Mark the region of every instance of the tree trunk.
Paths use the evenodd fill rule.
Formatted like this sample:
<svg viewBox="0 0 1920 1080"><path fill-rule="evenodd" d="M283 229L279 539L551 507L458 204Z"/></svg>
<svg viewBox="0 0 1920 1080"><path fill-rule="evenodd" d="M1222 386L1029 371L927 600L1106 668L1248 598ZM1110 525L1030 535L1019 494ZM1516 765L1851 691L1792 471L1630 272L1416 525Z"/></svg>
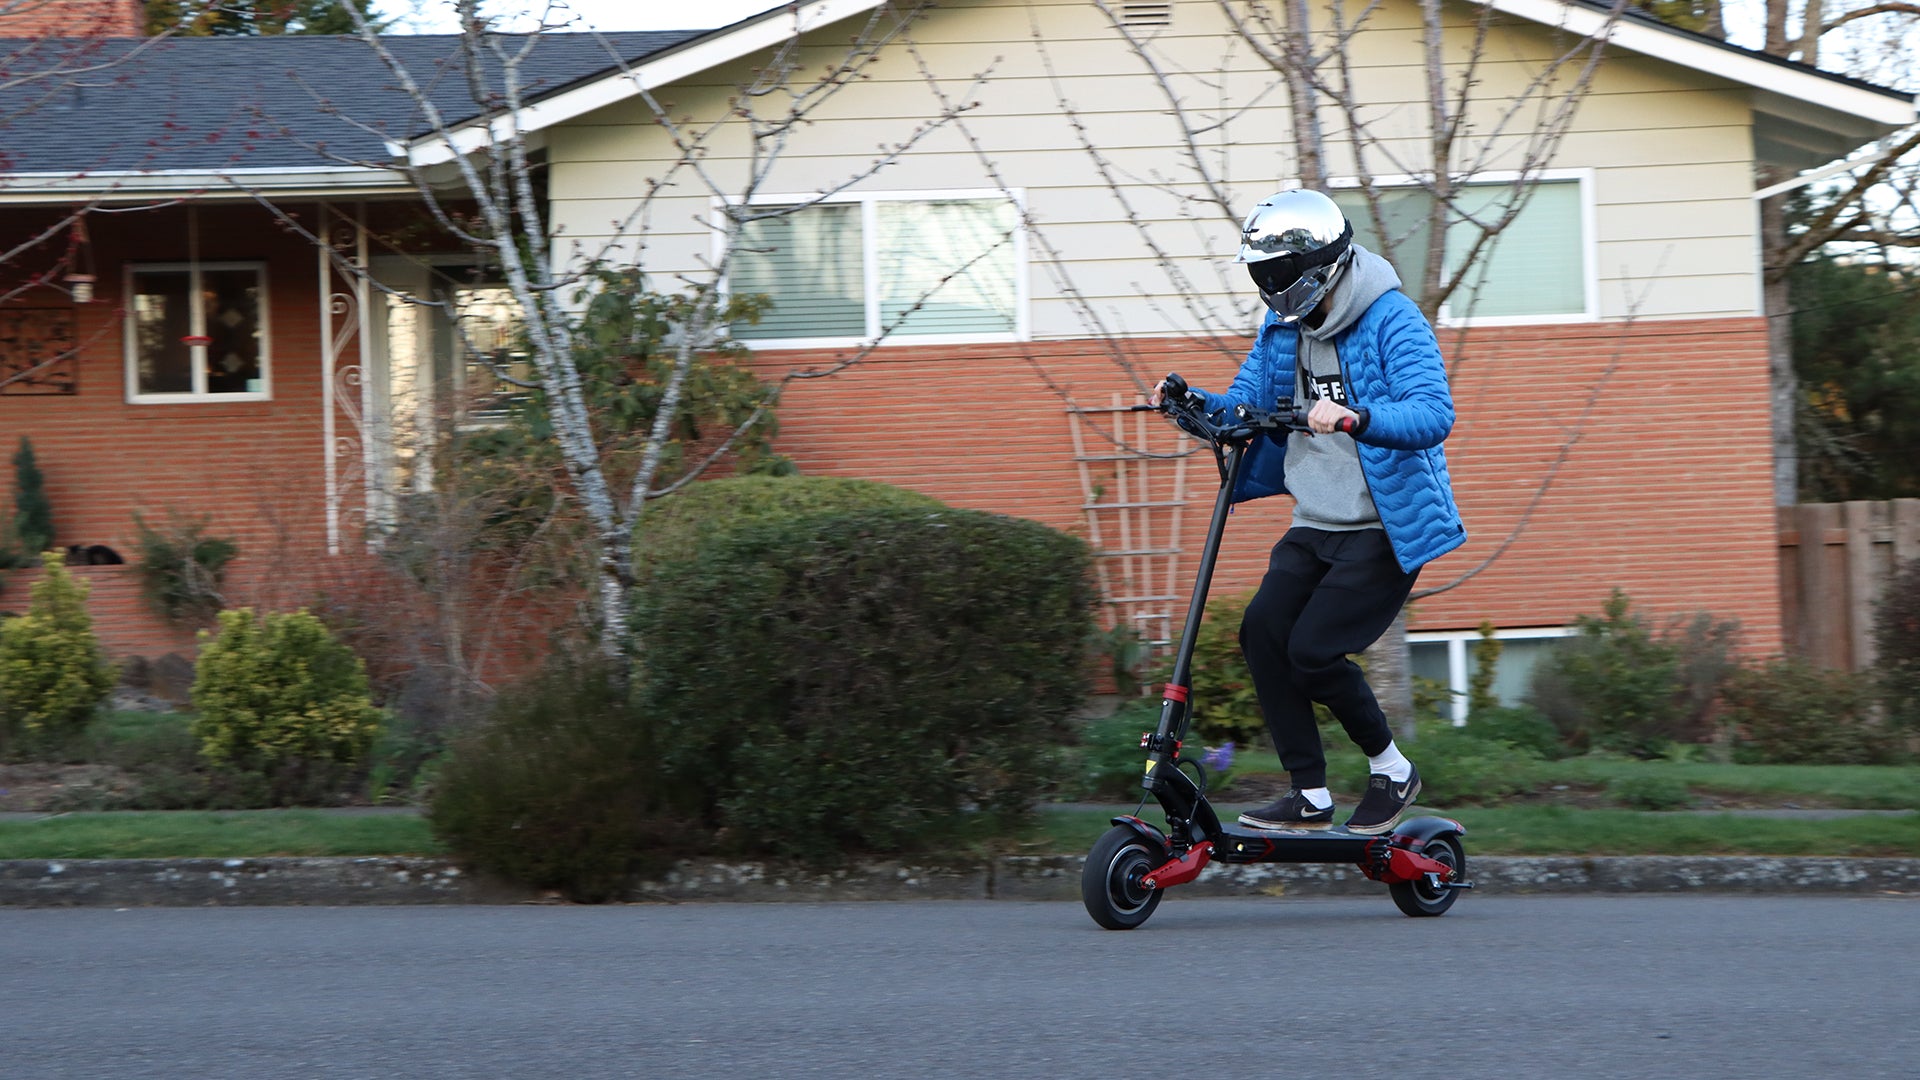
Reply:
<svg viewBox="0 0 1920 1080"><path fill-rule="evenodd" d="M1763 260L1763 311L1766 317L1769 361L1771 442L1773 454L1774 499L1777 506L1791 506L1798 501L1798 462L1796 432L1798 389L1793 360L1789 293L1785 267L1778 264L1785 239L1784 195L1763 200L1760 208ZM1762 170L1761 183L1772 184L1780 170Z"/></svg>
<svg viewBox="0 0 1920 1080"><path fill-rule="evenodd" d="M1411 674L1410 651L1407 639L1407 612L1404 606L1390 627L1364 655L1367 679L1393 730L1397 742L1411 742L1415 739L1414 711Z"/></svg>

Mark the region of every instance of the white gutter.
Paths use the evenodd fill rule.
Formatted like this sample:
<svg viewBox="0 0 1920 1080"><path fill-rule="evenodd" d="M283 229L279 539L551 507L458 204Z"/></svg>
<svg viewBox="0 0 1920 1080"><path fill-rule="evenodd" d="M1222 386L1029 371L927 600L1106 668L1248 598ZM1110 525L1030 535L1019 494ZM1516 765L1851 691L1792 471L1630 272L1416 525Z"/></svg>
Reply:
<svg viewBox="0 0 1920 1080"><path fill-rule="evenodd" d="M1752 200L1759 201L1817 182L1858 167L1867 167L1877 163L1893 153L1893 148L1888 148L1878 153L1859 159L1843 159L1751 193Z"/></svg>
<svg viewBox="0 0 1920 1080"><path fill-rule="evenodd" d="M417 167L438 164L509 139L516 131L523 134L555 125L604 107L630 99L642 90L651 90L700 73L753 52L773 47L804 32L877 8L883 0L812 0L793 9L780 9L731 32L690 45L524 106L517 118L502 114L486 122L474 121L456 127L445 135L426 135L408 143L388 142L391 153Z"/></svg>
<svg viewBox="0 0 1920 1080"><path fill-rule="evenodd" d="M226 195L241 196L257 191L278 196L336 194L406 194L418 189L403 171L344 166L306 168L232 168L216 170L177 169L112 172L17 173L0 176L0 204L23 204L71 200L77 197L108 200L153 197Z"/></svg>

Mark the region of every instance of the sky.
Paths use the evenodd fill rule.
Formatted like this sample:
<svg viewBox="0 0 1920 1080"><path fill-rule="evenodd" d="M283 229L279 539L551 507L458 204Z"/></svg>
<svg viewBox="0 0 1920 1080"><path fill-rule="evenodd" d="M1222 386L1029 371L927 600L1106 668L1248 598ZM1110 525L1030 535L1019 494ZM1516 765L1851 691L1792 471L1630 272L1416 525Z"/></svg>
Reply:
<svg viewBox="0 0 1920 1080"><path fill-rule="evenodd" d="M482 10L507 19L504 29L522 30L531 28L541 12L551 8L554 23L577 19L583 24L574 28L607 31L707 29L719 27L782 4L782 0L698 0L693 4L680 0L550 0L492 0L483 4ZM381 14L401 19L394 29L401 32L448 33L457 31L451 0L377 0L375 7Z"/></svg>

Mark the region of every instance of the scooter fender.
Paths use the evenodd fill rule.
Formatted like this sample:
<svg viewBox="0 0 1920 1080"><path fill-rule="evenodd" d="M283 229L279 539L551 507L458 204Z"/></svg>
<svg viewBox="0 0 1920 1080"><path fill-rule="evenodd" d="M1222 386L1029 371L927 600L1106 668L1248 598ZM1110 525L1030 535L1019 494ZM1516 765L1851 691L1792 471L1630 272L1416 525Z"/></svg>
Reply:
<svg viewBox="0 0 1920 1080"><path fill-rule="evenodd" d="M1144 839L1156 845L1164 853L1171 853L1171 843L1162 831L1142 819L1127 815L1121 815L1110 819L1110 824L1131 828Z"/></svg>
<svg viewBox="0 0 1920 1080"><path fill-rule="evenodd" d="M1466 828L1457 820L1428 816L1422 816L1401 821L1393 829L1391 835L1397 846L1417 848L1438 837L1450 833L1464 836Z"/></svg>

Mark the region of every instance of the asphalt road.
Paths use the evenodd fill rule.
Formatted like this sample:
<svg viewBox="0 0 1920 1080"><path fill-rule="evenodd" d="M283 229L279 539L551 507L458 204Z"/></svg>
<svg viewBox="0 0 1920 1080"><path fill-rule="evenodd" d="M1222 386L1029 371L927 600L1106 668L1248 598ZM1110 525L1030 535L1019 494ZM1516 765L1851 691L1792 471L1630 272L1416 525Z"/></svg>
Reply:
<svg viewBox="0 0 1920 1080"><path fill-rule="evenodd" d="M1191 899L1174 896L1139 931L1098 931L1076 903L955 902L562 907L0 909L0 1076L8 1080L150 1078L709 1077L1334 1077L1911 1078L1920 1074L1914 962L1920 955L1920 897L1465 897L1445 918L1408 920L1385 899Z"/></svg>

